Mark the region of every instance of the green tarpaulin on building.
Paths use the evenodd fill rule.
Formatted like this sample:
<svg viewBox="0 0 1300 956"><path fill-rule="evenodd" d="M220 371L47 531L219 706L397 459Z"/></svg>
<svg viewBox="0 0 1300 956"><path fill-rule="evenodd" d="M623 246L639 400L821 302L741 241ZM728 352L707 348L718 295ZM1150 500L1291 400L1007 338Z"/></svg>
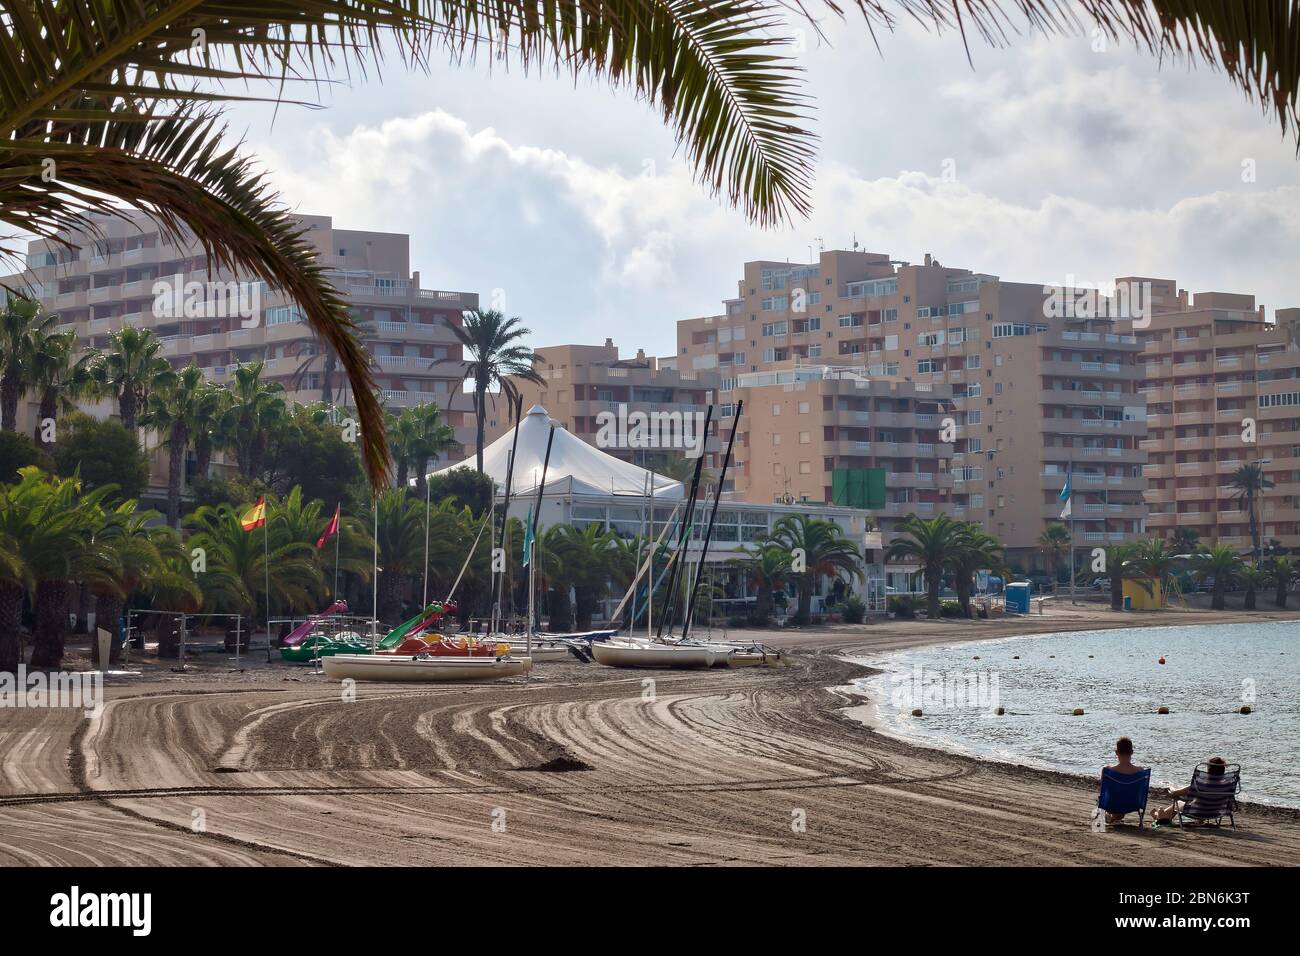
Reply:
<svg viewBox="0 0 1300 956"><path fill-rule="evenodd" d="M885 504L886 471L882 468L854 469L841 468L832 470L832 502L836 505L867 509L876 509L883 508Z"/></svg>

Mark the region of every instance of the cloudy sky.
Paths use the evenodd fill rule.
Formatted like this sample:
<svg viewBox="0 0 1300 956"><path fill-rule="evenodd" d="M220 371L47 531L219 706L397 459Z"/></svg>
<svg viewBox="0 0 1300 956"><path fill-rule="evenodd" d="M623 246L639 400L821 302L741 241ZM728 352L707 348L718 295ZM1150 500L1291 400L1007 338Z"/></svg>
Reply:
<svg viewBox="0 0 1300 956"><path fill-rule="evenodd" d="M1114 46L1098 52L1091 39L1021 39L1005 50L973 45L973 70L957 35L936 36L910 24L883 38L878 53L859 20L827 23L829 42L813 43L802 53L819 136L813 214L793 228L762 231L697 187L652 108L601 84L481 65L435 67L431 74L406 74L394 60L379 77L323 91L320 108L240 106L231 118L288 202L299 211L333 215L338 227L406 232L412 236L412 263L425 287L474 291L496 298L535 331L534 345L614 340L627 352L672 353L675 319L718 312L720 300L733 294L745 259L807 260L810 247L861 248L915 261L930 251L942 262L1020 281L1104 283L1119 275L1174 277L1183 288L1253 293L1269 308L1300 305L1300 165L1293 143L1220 75Z"/></svg>

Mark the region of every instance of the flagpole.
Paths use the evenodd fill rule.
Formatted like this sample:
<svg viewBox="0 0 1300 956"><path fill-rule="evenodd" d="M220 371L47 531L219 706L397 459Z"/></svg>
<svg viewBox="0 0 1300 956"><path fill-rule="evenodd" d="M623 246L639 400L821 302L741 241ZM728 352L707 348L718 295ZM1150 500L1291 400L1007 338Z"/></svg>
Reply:
<svg viewBox="0 0 1300 956"><path fill-rule="evenodd" d="M1075 546L1075 511L1073 507L1074 488L1072 479L1074 462L1071 456L1069 467L1067 482L1069 489L1068 505L1070 510L1070 577L1071 599L1072 606L1077 604L1076 593Z"/></svg>
<svg viewBox="0 0 1300 956"><path fill-rule="evenodd" d="M372 578L372 655L377 649L377 600L379 584L378 551L378 514L380 496L376 494L373 500L374 520L374 526Z"/></svg>
<svg viewBox="0 0 1300 956"><path fill-rule="evenodd" d="M269 664L272 660L271 651L270 617L271 613L271 592L269 582L269 529L268 510L264 503L263 508L262 521L264 533L264 566L267 613L267 659Z"/></svg>
<svg viewBox="0 0 1300 956"><path fill-rule="evenodd" d="M341 524L335 528L336 548L336 555L334 577L334 598L337 602L339 596L338 591L339 563L339 552L341 533ZM336 510L336 518L340 512Z"/></svg>
<svg viewBox="0 0 1300 956"><path fill-rule="evenodd" d="M423 597L421 607L428 607L429 544L430 522L430 506L431 484L426 473L425 477L426 495L425 531L424 566ZM427 471L427 459L424 465Z"/></svg>

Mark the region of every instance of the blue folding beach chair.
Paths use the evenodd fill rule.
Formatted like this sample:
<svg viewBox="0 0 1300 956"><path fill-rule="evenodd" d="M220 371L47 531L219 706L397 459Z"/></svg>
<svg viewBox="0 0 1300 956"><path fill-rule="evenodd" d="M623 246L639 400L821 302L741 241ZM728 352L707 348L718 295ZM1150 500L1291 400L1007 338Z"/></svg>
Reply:
<svg viewBox="0 0 1300 956"><path fill-rule="evenodd" d="M1138 813L1138 826L1142 827L1148 799L1151 770L1147 768L1133 774L1125 774L1109 767L1102 769L1100 790L1097 807L1110 814Z"/></svg>
<svg viewBox="0 0 1300 956"><path fill-rule="evenodd" d="M1208 764L1202 763L1195 768L1192 778L1189 795L1183 799L1177 810L1180 824L1186 819L1206 823L1213 820L1217 826L1221 826L1222 818L1226 816L1235 829L1235 797L1240 790L1240 764L1226 765L1222 774L1212 775Z"/></svg>

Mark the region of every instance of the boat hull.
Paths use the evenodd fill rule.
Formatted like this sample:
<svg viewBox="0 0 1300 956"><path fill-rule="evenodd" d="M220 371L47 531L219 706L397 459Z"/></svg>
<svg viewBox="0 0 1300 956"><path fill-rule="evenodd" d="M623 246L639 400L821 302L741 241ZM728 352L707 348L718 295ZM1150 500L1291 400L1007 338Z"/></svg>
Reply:
<svg viewBox="0 0 1300 956"><path fill-rule="evenodd" d="M725 662L725 656L709 647L700 645L675 645L645 642L631 642L615 639L604 640L591 644L592 655L598 663L608 666L627 668L706 668Z"/></svg>
<svg viewBox="0 0 1300 956"><path fill-rule="evenodd" d="M505 656L496 658L464 657L399 658L379 655L342 654L324 658L322 662L326 676L336 680L346 679L382 682L447 682L488 681L525 674L531 669L533 661L526 657Z"/></svg>

